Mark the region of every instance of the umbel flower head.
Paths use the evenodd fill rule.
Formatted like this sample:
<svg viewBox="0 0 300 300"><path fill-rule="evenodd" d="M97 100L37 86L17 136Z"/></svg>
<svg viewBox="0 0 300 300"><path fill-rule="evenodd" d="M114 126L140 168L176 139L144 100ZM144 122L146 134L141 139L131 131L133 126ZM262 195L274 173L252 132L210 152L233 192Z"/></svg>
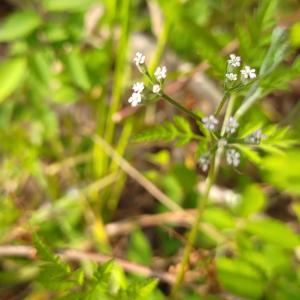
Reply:
<svg viewBox="0 0 300 300"><path fill-rule="evenodd" d="M230 81L236 81L238 79L237 74L233 73L226 73L225 77Z"/></svg>
<svg viewBox="0 0 300 300"><path fill-rule="evenodd" d="M133 60L137 66L142 65L145 63L145 57L142 53L138 52L137 52Z"/></svg>
<svg viewBox="0 0 300 300"><path fill-rule="evenodd" d="M253 67L252 70L250 66L245 66L245 68L241 70L242 77L245 79L249 79L248 78L252 79L256 78L256 71Z"/></svg>
<svg viewBox="0 0 300 300"><path fill-rule="evenodd" d="M129 103L134 107L141 103L142 99L142 95L140 93L134 92L128 100Z"/></svg>
<svg viewBox="0 0 300 300"><path fill-rule="evenodd" d="M229 116L228 122L227 120L225 131L230 134L231 134L235 133L239 125L239 124L235 118L231 116L230 118Z"/></svg>
<svg viewBox="0 0 300 300"><path fill-rule="evenodd" d="M155 94L159 94L161 89L159 84L154 84L152 88L152 92Z"/></svg>
<svg viewBox="0 0 300 300"><path fill-rule="evenodd" d="M203 172L206 172L208 170L210 162L209 156L206 154L205 154L201 156L200 157L198 161L199 164Z"/></svg>
<svg viewBox="0 0 300 300"><path fill-rule="evenodd" d="M227 149L226 155L226 159L228 164L233 166L236 167L240 164L240 153L234 149L229 149L228 151Z"/></svg>
<svg viewBox="0 0 300 300"><path fill-rule="evenodd" d="M166 78L167 74L167 70L166 66L162 66L164 67L157 67L154 73L154 75L158 81L160 81Z"/></svg>
<svg viewBox="0 0 300 300"><path fill-rule="evenodd" d="M204 124L204 125L208 130L212 131L216 130L216 126L217 126L219 122L218 119L216 119L213 115L209 115L211 116L206 117L205 116L202 120Z"/></svg>
<svg viewBox="0 0 300 300"><path fill-rule="evenodd" d="M253 134L248 135L245 139L246 142L254 144L260 144L261 140L267 137L263 134L261 129L257 129L257 130L252 133Z"/></svg>
<svg viewBox="0 0 300 300"><path fill-rule="evenodd" d="M132 88L134 92L141 94L144 89L144 85L143 82L136 82L133 86Z"/></svg>
<svg viewBox="0 0 300 300"><path fill-rule="evenodd" d="M236 54L230 54L230 59L228 60L228 64L233 67L239 67L241 64L241 57L239 56L234 55Z"/></svg>

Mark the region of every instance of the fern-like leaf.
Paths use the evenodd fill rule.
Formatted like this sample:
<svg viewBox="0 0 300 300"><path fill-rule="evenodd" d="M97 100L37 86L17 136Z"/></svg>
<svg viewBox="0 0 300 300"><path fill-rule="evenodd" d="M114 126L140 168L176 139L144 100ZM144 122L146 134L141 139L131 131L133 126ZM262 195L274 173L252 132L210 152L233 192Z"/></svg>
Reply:
<svg viewBox="0 0 300 300"><path fill-rule="evenodd" d="M148 129L138 135L133 139L137 142L163 141L167 141L168 142L173 141L177 141L177 145L183 145L187 143L192 139L196 137L192 130L188 121L181 117L177 116L173 118L173 122L166 122L160 125L158 125Z"/></svg>

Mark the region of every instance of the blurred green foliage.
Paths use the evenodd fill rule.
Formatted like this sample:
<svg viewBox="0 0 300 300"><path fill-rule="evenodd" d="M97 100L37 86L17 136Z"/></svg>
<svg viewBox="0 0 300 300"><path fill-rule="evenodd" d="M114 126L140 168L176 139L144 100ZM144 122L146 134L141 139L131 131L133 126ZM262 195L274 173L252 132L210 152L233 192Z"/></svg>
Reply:
<svg viewBox="0 0 300 300"><path fill-rule="evenodd" d="M122 219L132 218L122 211L121 195L127 207L131 201L147 201L145 194L139 196L122 170L93 140L94 135L103 136L121 156L125 156L135 164L142 160L148 161L142 168L143 174L159 187L175 202L185 209L195 208L201 196L197 184L204 180L203 175L195 166L195 160L184 156L178 159L177 146L195 145L197 156L207 148L193 133L196 128L180 116L170 118L163 126L146 128L142 124L143 112L132 115L117 125L112 119L123 106L127 106L126 99L131 73L130 65L133 33L140 32L159 41L153 65L157 64L165 49L171 50L178 58L197 64L206 60L210 65L207 75L221 86L226 65L222 49L234 42L240 55L250 64L261 70L262 79L256 87L258 94L249 89L239 92L238 105L251 96L255 105L241 119L241 129L245 136L252 130L263 125L268 137L260 146L261 157L247 148L240 149L246 157L244 174L235 174L225 169L221 171L220 184L234 189L236 194L221 202L210 202L203 216L203 227L197 242L197 248L209 251L216 271L215 278L200 273L194 283L200 290L187 286L183 291L182 299L221 299L229 294L243 299L298 300L300 294L299 237L300 213L298 196L300 192L299 105L292 106L291 112L275 114L273 109L264 107L259 100L267 96L276 97L278 92L291 94L291 81L299 82L300 67L299 48L299 20L285 30L281 28L273 29L283 16L290 16L299 6L298 1L253 0L237 1L213 0L159 0L155 1L129 0L9 0L11 10L4 11L0 26L1 57L0 66L0 245L35 244L40 258L36 261L0 257L0 298L8 299L14 293L17 299L164 299L167 289L157 285L157 281L127 274L113 261L96 266L84 261L77 266L63 262L52 252L51 248L79 248L114 254L114 248L123 247L122 252L126 259L151 267L155 265L155 256L165 259L165 267L175 262L185 241L169 233L177 229L175 225L156 226L150 234L137 227L123 240L109 243L104 226L122 213ZM150 153L143 153L133 141L164 141ZM168 27L163 36L158 36L153 24L160 13ZM192 271L209 270L206 261L198 260ZM151 213L158 214L167 210L161 203L151 206ZM283 212L284 217L273 215L270 211L274 202ZM271 124L278 119L289 126L288 130ZM37 231L50 247L37 237L31 243L31 233ZM155 5L157 15L150 15L149 5ZM293 102L299 100L299 94L294 93ZM286 196L290 202L279 206ZM182 75L175 72L171 76L176 79ZM210 289L212 282L219 286ZM186 231L180 227L178 235ZM25 294L18 296L25 286ZM131 140L132 130L136 138ZM281 102L281 95L275 100Z"/></svg>

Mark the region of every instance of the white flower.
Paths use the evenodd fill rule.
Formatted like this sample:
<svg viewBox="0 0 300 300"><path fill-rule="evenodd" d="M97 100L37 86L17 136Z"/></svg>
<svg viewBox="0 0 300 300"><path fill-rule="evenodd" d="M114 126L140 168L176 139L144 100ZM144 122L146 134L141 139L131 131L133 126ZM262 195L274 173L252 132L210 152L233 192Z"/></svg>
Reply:
<svg viewBox="0 0 300 300"><path fill-rule="evenodd" d="M137 66L141 65L145 63L145 57L142 53L138 52L137 52L133 60Z"/></svg>
<svg viewBox="0 0 300 300"><path fill-rule="evenodd" d="M262 133L261 129L259 129L255 131L254 132L245 138L246 142L254 144L260 144L261 140L267 137L263 134Z"/></svg>
<svg viewBox="0 0 300 300"><path fill-rule="evenodd" d="M142 99L142 95L139 93L134 92L128 100L129 103L134 107L138 105L140 102L141 104Z"/></svg>
<svg viewBox="0 0 300 300"><path fill-rule="evenodd" d="M231 81L236 81L237 79L237 74L232 73L228 73L225 75L228 80Z"/></svg>
<svg viewBox="0 0 300 300"><path fill-rule="evenodd" d="M144 86L143 82L136 82L133 86L132 88L135 93L140 93L144 90Z"/></svg>
<svg viewBox="0 0 300 300"><path fill-rule="evenodd" d="M235 118L231 116L228 120L226 124L225 131L228 133L233 134L236 130L238 128L239 124Z"/></svg>
<svg viewBox="0 0 300 300"><path fill-rule="evenodd" d="M203 122L205 127L209 130L214 131L219 122L213 115L211 115L202 119Z"/></svg>
<svg viewBox="0 0 300 300"><path fill-rule="evenodd" d="M244 79L248 79L248 78L252 79L256 78L256 71L255 69L251 69L251 67L249 66L245 66L245 68L241 70L241 73Z"/></svg>
<svg viewBox="0 0 300 300"><path fill-rule="evenodd" d="M229 149L226 153L226 159L228 163L228 164L233 166L236 167L240 164L240 153L233 149Z"/></svg>
<svg viewBox="0 0 300 300"><path fill-rule="evenodd" d="M159 94L159 93L161 89L159 84L154 84L152 90L153 93L155 94Z"/></svg>
<svg viewBox="0 0 300 300"><path fill-rule="evenodd" d="M231 65L233 67L239 67L241 64L241 59L240 57L235 55L236 54L230 54L230 59L228 61L229 65Z"/></svg>
<svg viewBox="0 0 300 300"><path fill-rule="evenodd" d="M163 67L160 67L156 68L154 75L155 76L157 80L161 80L166 78L167 74L167 69L164 65Z"/></svg>
<svg viewBox="0 0 300 300"><path fill-rule="evenodd" d="M206 154L202 155L199 159L198 162L201 167L202 171L205 172L208 170L210 162L208 155L204 155Z"/></svg>

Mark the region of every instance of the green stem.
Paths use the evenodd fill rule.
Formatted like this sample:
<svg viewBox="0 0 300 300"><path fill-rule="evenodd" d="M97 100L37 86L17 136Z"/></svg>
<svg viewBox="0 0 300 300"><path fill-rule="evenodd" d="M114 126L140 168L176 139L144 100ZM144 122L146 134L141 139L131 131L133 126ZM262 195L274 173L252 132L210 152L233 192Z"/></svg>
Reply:
<svg viewBox="0 0 300 300"><path fill-rule="evenodd" d="M196 218L188 236L188 240L184 250L183 257L173 287L171 292L170 299L176 299L180 288L184 280L185 273L188 267L190 255L191 253L197 238L197 234L199 229L203 213L204 210L208 201L211 188L215 181L219 171L220 163L224 148L220 145L212 158L208 176L205 183L205 188L201 200L198 204ZM227 120L231 114L234 106L234 102L235 98L231 97L227 106L225 114L225 118L222 125L221 131L221 135L224 134ZM223 108L222 107L225 103L228 95L224 95L219 107ZM224 103L221 105L222 101Z"/></svg>
<svg viewBox="0 0 300 300"><path fill-rule="evenodd" d="M161 95L163 99L164 99L174 106L180 110L184 112L197 121L201 122L202 124L202 120L201 117L194 113L177 102L167 95L163 93L162 95Z"/></svg>
<svg viewBox="0 0 300 300"><path fill-rule="evenodd" d="M201 221L204 210L208 201L211 188L214 182L218 172L220 163L220 160L223 150L222 148L219 148L216 153L213 157L208 176L205 183L205 188L201 200L198 204L196 218L190 232L189 231L188 239L187 243L185 247L182 260L180 264L179 270L176 277L175 283L172 289L170 299L176 299L179 290L184 280L185 273L188 267L190 255L197 238L197 235Z"/></svg>
<svg viewBox="0 0 300 300"><path fill-rule="evenodd" d="M227 92L225 92L223 97L216 110L214 115L217 117L220 113L223 107L226 102L227 98L229 97L229 93Z"/></svg>
<svg viewBox="0 0 300 300"><path fill-rule="evenodd" d="M113 88L112 99L110 107L107 118L107 126L105 134L105 138L107 142L111 143L114 136L115 124L112 120L112 116L116 113L120 105L122 92L125 78L124 74L126 65L126 61L128 45L129 20L130 18L130 8L131 0L123 0L120 8L121 14L121 26L122 30L120 40L118 47L116 65L113 82L114 83Z"/></svg>

